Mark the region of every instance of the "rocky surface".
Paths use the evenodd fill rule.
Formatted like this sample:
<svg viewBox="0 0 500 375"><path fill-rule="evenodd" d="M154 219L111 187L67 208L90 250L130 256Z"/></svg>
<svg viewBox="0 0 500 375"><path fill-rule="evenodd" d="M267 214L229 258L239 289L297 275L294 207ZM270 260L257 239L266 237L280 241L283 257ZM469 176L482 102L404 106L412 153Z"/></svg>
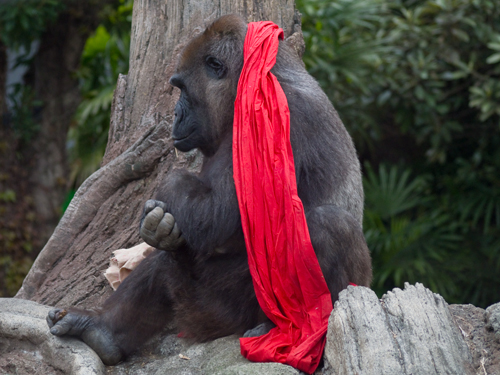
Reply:
<svg viewBox="0 0 500 375"><path fill-rule="evenodd" d="M450 305L450 309L459 328L466 342L473 357L473 362L475 374L484 375L500 375L500 325L497 324L500 322L500 302L484 310L472 305Z"/></svg>
<svg viewBox="0 0 500 375"><path fill-rule="evenodd" d="M367 375L465 374L500 375L500 303L492 306L485 310L469 305L448 305L442 297L418 284L414 286L406 285L404 290L395 289L378 299L374 292L365 287L350 287L341 293L330 318L324 361L325 366L317 371L316 375L350 374ZM304 374L288 366L274 363L251 363L240 355L239 342L236 336L225 337L205 344L190 344L185 340L177 337L173 328L167 330L147 344L137 353L115 367L105 367L92 350L79 340L71 338L58 338L51 335L45 321L45 317L50 307L19 299L0 299L0 374L89 374L138 375L163 374L196 375L255 375L259 374L278 375L295 375Z"/></svg>
<svg viewBox="0 0 500 375"><path fill-rule="evenodd" d="M98 375L106 373L105 368L98 356L87 346L79 340L74 338L57 338L50 334L45 318L50 307L44 306L27 300L0 298L0 373L16 375L39 374L64 374L87 375L94 374Z"/></svg>
<svg viewBox="0 0 500 375"><path fill-rule="evenodd" d="M190 344L170 331L152 340L137 353L118 365L111 367L104 366L96 354L80 340L73 338L59 338L50 334L45 318L51 307L20 299L10 299L2 298L0 302L0 374L24 375L35 374L60 375L64 374L87 375L93 374L98 375L110 374L119 375L131 374L136 375L170 374L174 375L255 375L259 374L278 375L299 375L299 371L291 367L275 363L251 363L240 355L239 342L236 336L225 337L205 344Z"/></svg>
<svg viewBox="0 0 500 375"><path fill-rule="evenodd" d="M241 356L238 337L234 336L225 337L205 344L189 344L183 339L179 339L176 334L168 334L164 337L156 339L149 343L138 353L119 365L108 368L108 374L119 375L132 374L136 375L165 374L200 375L259 375L263 374L270 375L300 375L299 371L289 366L275 363L252 363Z"/></svg>
<svg viewBox="0 0 500 375"><path fill-rule="evenodd" d="M444 373L449 374L473 374L472 356L463 337L452 316L447 304L442 297L418 284L414 286L406 285L405 290L395 289L383 296L381 300L369 288L349 287L341 293L330 318L327 345L325 352L325 374L398 374L427 375Z"/></svg>

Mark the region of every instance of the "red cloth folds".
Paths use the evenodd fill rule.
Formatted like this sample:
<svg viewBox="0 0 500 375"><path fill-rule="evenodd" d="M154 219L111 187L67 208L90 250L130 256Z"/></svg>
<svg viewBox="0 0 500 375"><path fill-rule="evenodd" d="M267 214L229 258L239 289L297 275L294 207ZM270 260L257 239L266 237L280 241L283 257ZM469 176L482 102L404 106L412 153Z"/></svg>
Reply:
<svg viewBox="0 0 500 375"><path fill-rule="evenodd" d="M290 139L290 115L286 97L276 78L270 71L275 64L279 41L284 32L272 22L249 23L244 46L244 66L240 77L235 105L233 144L233 171L248 255L248 260L255 290L260 306L276 327L264 336L240 339L242 354L251 361L285 363L311 374L317 368L324 349L328 319L332 309L331 297L311 243L302 203L297 194L295 171Z"/></svg>

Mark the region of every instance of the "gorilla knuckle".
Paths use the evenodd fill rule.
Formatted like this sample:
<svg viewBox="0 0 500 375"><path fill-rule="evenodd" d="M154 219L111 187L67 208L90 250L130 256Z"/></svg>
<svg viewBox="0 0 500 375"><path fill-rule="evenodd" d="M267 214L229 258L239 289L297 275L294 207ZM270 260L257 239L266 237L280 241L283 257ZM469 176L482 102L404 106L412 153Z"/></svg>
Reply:
<svg viewBox="0 0 500 375"><path fill-rule="evenodd" d="M148 213L156 207L156 201L151 199L147 201L146 202L144 206L144 211L146 214Z"/></svg>
<svg viewBox="0 0 500 375"><path fill-rule="evenodd" d="M158 200L150 199L151 200L147 200L144 206L144 214L147 214L157 208L160 208L165 211L165 207L166 207L165 203Z"/></svg>

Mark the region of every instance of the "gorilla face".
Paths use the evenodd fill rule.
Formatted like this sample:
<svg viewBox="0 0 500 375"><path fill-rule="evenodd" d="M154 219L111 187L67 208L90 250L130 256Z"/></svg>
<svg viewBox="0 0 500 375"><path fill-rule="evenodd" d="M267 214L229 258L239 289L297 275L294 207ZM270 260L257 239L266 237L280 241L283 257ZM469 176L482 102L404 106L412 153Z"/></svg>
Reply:
<svg viewBox="0 0 500 375"><path fill-rule="evenodd" d="M181 90L181 94L174 111L175 115L172 137L174 141L174 146L179 150L185 152L189 151L193 149L202 147L205 141L206 135L203 131L211 126L206 123L208 114L204 113L204 107L199 105L193 105L193 99L190 98L183 79L180 74L176 74L170 79L170 83Z"/></svg>
<svg viewBox="0 0 500 375"><path fill-rule="evenodd" d="M184 152L197 148L206 156L212 156L217 150L222 140L231 133L234 113L234 104L239 76L243 62L243 50L242 45L245 35L240 29L234 31L222 30L213 27L194 39L182 53L175 74L170 78L170 83L181 90L181 94L175 108L175 117L172 136L175 148Z"/></svg>

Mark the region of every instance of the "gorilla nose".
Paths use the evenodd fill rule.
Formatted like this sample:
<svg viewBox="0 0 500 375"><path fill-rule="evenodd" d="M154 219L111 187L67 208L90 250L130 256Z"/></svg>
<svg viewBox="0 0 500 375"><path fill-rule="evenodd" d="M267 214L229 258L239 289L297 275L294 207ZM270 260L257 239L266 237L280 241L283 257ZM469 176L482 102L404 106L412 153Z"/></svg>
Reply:
<svg viewBox="0 0 500 375"><path fill-rule="evenodd" d="M170 78L169 83L172 85L179 88L182 88L183 84L183 82L180 75L179 74L175 74Z"/></svg>

